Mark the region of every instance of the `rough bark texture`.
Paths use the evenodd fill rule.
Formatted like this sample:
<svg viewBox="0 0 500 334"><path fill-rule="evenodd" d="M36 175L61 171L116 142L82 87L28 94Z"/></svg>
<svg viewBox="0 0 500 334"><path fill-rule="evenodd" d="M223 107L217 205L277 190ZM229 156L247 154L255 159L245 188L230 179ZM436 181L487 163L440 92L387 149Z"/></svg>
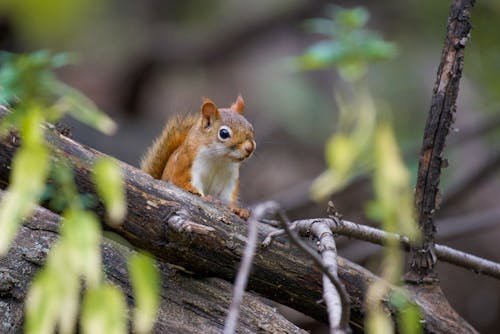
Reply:
<svg viewBox="0 0 500 334"><path fill-rule="evenodd" d="M174 269L167 263L158 263L161 280L161 302L157 321L153 333L221 333L226 313L231 299L232 287L228 282L217 278L195 278ZM0 260L0 333L23 333L23 302L33 275L43 264L47 254L57 238L59 216L43 208L38 208L35 213L21 229L7 256ZM250 294L246 294L241 305L240 316L236 332L243 333L307 333L285 319L272 308L264 304L256 297ZM129 304L133 306L133 293L128 279L126 258L134 251L118 243L105 239L102 244L103 268L107 279L120 287L125 294Z"/></svg>
<svg viewBox="0 0 500 334"><path fill-rule="evenodd" d="M113 229L134 245L149 251L161 260L183 267L199 275L217 277L232 281L244 248L247 231L246 223L224 207L216 206L167 183L153 179L139 170L121 162L127 195L128 215L122 226ZM327 321L325 305L318 303L322 294L321 273L309 259L295 248L276 240L270 247L257 249L248 287L268 298L301 311L317 319ZM58 156L67 158L74 167L77 183L81 192L90 193L95 192L89 176L92 165L103 154L85 147L63 136L49 131L46 138ZM362 326L359 319L364 313L363 302L367 287L372 282L378 278L365 269L340 257L338 257L338 274L350 296L351 310L351 321L356 321ZM449 309L444 308L438 312L428 312L424 307L423 312L426 330L430 332L474 332L473 328L461 318L458 322L454 315L448 314ZM7 137L0 145L0 180L4 181L8 180L9 166L19 142ZM263 240L270 228L262 225L259 230L259 240ZM102 207L98 207L95 212L103 217ZM416 303L426 306L427 300L419 301L417 296Z"/></svg>
<svg viewBox="0 0 500 334"><path fill-rule="evenodd" d="M446 141L447 136L453 123L460 80L462 73L464 50L472 26L470 22L470 13L474 0L455 0L450 11L446 37L432 97L430 109L424 132L424 136L419 163L415 196L415 203L417 211L418 223L423 233L423 240L421 244L413 246L411 268L407 279L418 282L433 280L434 274L434 267L436 260L433 248L436 229L433 220L434 215L439 206L439 188L441 169L446 166L442 154Z"/></svg>

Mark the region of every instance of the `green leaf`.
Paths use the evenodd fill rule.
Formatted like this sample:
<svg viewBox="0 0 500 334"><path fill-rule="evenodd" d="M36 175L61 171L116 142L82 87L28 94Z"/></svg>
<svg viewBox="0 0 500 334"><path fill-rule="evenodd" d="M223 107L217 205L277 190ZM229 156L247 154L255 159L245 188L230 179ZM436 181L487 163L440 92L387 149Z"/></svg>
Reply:
<svg viewBox="0 0 500 334"><path fill-rule="evenodd" d="M357 146L352 137L338 133L340 134L335 134L327 141L326 146L326 158L330 169L334 170L342 176L349 172L352 168L354 162L358 154Z"/></svg>
<svg viewBox="0 0 500 334"><path fill-rule="evenodd" d="M418 334L423 333L423 327L421 321L421 313L420 308L416 305L411 303L407 303L404 308L400 309L398 315L399 319L398 323L399 325L399 329L400 333L411 334Z"/></svg>
<svg viewBox="0 0 500 334"><path fill-rule="evenodd" d="M100 225L95 215L91 212L75 209L71 209L63 214L64 220L61 229L62 242L68 258L68 262L69 269L73 270L77 275L83 277L89 287L95 287L101 282L101 255L100 251L101 233Z"/></svg>
<svg viewBox="0 0 500 334"><path fill-rule="evenodd" d="M398 322L399 332L407 334L418 334L423 332L421 321L421 315L420 308L409 300L407 293L404 292L404 290L396 290L391 293L389 301L397 311Z"/></svg>
<svg viewBox="0 0 500 334"><path fill-rule="evenodd" d="M97 192L102 200L107 210L107 214L112 224L119 224L125 217L127 210L125 196L123 186L122 173L120 168L116 161L110 158L101 158L95 163L93 171L93 180L97 188Z"/></svg>
<svg viewBox="0 0 500 334"><path fill-rule="evenodd" d="M66 334L73 333L78 311L79 291L79 276L72 270L67 271L71 264L67 256L67 252L62 243L58 242L53 247L49 254L46 264L42 270L36 275L30 288L26 301L26 333L51 333L55 332L55 327L59 328L59 333Z"/></svg>
<svg viewBox="0 0 500 334"><path fill-rule="evenodd" d="M58 300L57 296L59 292L59 282L58 277L54 280L51 274L48 270L41 270L35 277L32 282L25 302L26 316L25 327L24 329L26 334L50 334L55 332L58 309Z"/></svg>
<svg viewBox="0 0 500 334"><path fill-rule="evenodd" d="M159 304L159 275L151 257L145 254L137 253L129 258L129 271L134 292L135 305L134 314L134 332L141 334L150 332L153 326L157 316L157 312Z"/></svg>
<svg viewBox="0 0 500 334"><path fill-rule="evenodd" d="M380 124L376 132L375 143L375 168L374 183L376 198L376 205L380 206L379 213L383 213L383 228L389 232L400 233L408 236L414 240L419 240L420 232L414 221L414 216L412 198L412 192L409 183L410 178L409 173L402 160L392 128L387 124Z"/></svg>
<svg viewBox="0 0 500 334"><path fill-rule="evenodd" d="M350 9L345 9L338 7L337 8L334 14L334 19L343 27L347 29L356 29L361 28L368 22L369 18L369 12L365 8L361 7L357 7Z"/></svg>
<svg viewBox="0 0 500 334"><path fill-rule="evenodd" d="M21 219L30 215L34 205L42 195L45 187L45 183L49 169L49 154L48 150L44 145L43 133L41 126L42 119L40 110L37 108L32 108L22 121L21 132L22 137L26 139L14 157L12 165L12 173L10 179L10 184L7 190L8 195L6 195L0 204L0 241L0 255L5 254L16 232Z"/></svg>
<svg viewBox="0 0 500 334"><path fill-rule="evenodd" d="M366 333L370 334L389 333L394 333L394 328L393 323L389 315L384 312L382 307L380 306L375 309L371 308L367 316L366 323Z"/></svg>
<svg viewBox="0 0 500 334"><path fill-rule="evenodd" d="M347 50L344 45L338 42L334 41L323 41L315 44L310 47L306 50L304 54L297 59L298 63L298 67L303 70L312 70L324 68L333 64L337 64L345 59L347 55Z"/></svg>
<svg viewBox="0 0 500 334"><path fill-rule="evenodd" d="M85 293L82 305L81 325L83 334L94 334L98 333L115 334L123 334L127 333L127 326L126 317L127 311L124 298L120 290L116 287L109 284L105 284L96 288L90 289Z"/></svg>
<svg viewBox="0 0 500 334"><path fill-rule="evenodd" d="M24 200L22 196L15 192L10 192L6 191L0 204L0 257L6 254L12 241L16 234L18 229L18 226L25 212L29 212L30 208L30 202Z"/></svg>

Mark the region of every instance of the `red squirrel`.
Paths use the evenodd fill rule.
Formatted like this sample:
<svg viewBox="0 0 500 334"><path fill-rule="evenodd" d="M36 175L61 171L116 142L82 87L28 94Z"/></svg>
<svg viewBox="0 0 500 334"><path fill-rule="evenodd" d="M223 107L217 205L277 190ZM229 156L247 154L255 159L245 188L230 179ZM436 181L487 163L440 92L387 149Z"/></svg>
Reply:
<svg viewBox="0 0 500 334"><path fill-rule="evenodd" d="M161 134L150 147L141 162L141 169L150 174L153 178L168 181L179 187L198 195L214 198L229 206L239 216L246 219L249 214L248 210L238 207L239 169L242 162L250 157L255 150L256 146L253 127L243 116L244 106L244 101L240 94L230 108L219 108L209 99L205 98L198 115L179 116L168 121Z"/></svg>

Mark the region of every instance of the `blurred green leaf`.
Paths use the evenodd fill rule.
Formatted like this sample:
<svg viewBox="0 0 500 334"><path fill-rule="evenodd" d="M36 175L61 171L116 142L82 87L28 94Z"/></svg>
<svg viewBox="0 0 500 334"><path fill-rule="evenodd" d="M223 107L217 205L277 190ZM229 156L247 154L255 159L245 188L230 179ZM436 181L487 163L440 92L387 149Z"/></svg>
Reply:
<svg viewBox="0 0 500 334"><path fill-rule="evenodd" d="M386 333L384 334L394 333L394 328L393 323L389 315L384 312L382 306L380 306L375 309L371 308L367 316L366 323L366 333L371 334L375 334Z"/></svg>
<svg viewBox="0 0 500 334"><path fill-rule="evenodd" d="M70 260L67 256L67 251L62 243L56 243L52 248L46 264L42 269L35 277L28 293L26 301L26 324L25 326L27 334L54 333L56 328L59 328L58 332L64 334L69 334L74 332L74 328L78 311L79 289L79 276L72 271L68 271L71 265Z"/></svg>
<svg viewBox="0 0 500 334"><path fill-rule="evenodd" d="M71 56L68 54L51 55L51 53L45 50L41 50L28 54L23 54L17 55L4 52L1 53L2 66L0 68L0 104L9 105L22 99L29 102L33 99L39 99L45 103L52 93L48 84L55 80L52 70L65 65L71 61Z"/></svg>
<svg viewBox="0 0 500 334"><path fill-rule="evenodd" d="M338 22L342 27L349 29L357 29L361 28L368 22L369 18L369 12L365 8L361 7L355 7L351 9L346 9L339 7L334 8L333 16L334 20Z"/></svg>
<svg viewBox="0 0 500 334"><path fill-rule="evenodd" d="M28 212L30 208L30 203L24 200L22 196L19 195L19 193L7 191L4 195L2 200L0 203L0 229L3 233L0 233L0 256L5 255L11 243L17 232L19 222L22 220L24 212Z"/></svg>
<svg viewBox="0 0 500 334"><path fill-rule="evenodd" d="M398 311L397 315L398 319L398 325L400 333L411 334L419 334L423 332L421 321L421 317L420 308L415 304L410 301L408 295L402 290L395 290L391 293L389 301Z"/></svg>
<svg viewBox="0 0 500 334"><path fill-rule="evenodd" d="M33 208L44 191L45 183L49 169L49 154L48 150L44 145L43 131L40 124L43 120L40 109L34 107L30 109L28 115L22 120L21 129L21 136L26 139L14 157L12 165L12 173L6 195L0 204L0 235L0 255L5 254L16 232L21 219L30 215Z"/></svg>
<svg viewBox="0 0 500 334"><path fill-rule="evenodd" d="M116 161L110 158L102 158L95 162L93 170L93 180L97 187L97 191L105 206L106 207L108 216L112 224L119 224L125 217L127 209L123 186L122 173L120 168Z"/></svg>
<svg viewBox="0 0 500 334"><path fill-rule="evenodd" d="M314 70L332 67L336 68L344 79L350 82L355 82L362 78L367 71L369 63L394 58L397 54L396 44L385 41L372 31L364 28L369 18L369 12L364 7L357 7L350 9L345 9L338 7L334 7L331 19L313 19L305 22L306 29L310 31L323 34L330 38L326 40L318 42L310 47L300 56L295 58L291 66L301 70Z"/></svg>
<svg viewBox="0 0 500 334"><path fill-rule="evenodd" d="M414 221L413 202L412 203L413 194L409 184L410 176L401 158L392 129L388 124L380 124L377 130L375 140L375 166L374 183L376 198L375 205L380 206L375 211L383 215L381 221L385 230L391 232L405 234L414 240L418 240L420 233Z"/></svg>
<svg viewBox="0 0 500 334"><path fill-rule="evenodd" d="M157 316L157 312L159 304L159 275L157 271L152 258L146 254L136 253L129 260L129 271L134 292L135 305L134 316L134 332L140 334L149 333L153 326Z"/></svg>
<svg viewBox="0 0 500 334"><path fill-rule="evenodd" d="M118 288L109 284L105 284L97 288L90 289L85 293L83 301L81 318L82 334L89 334L104 333L109 334L123 334L127 333L127 326L126 317L127 311L125 301L122 294Z"/></svg>
<svg viewBox="0 0 500 334"><path fill-rule="evenodd" d="M399 309L398 318L399 316L399 321L398 321L400 333L411 334L418 334L423 333L423 327L421 321L421 313L419 308L416 304L407 303L404 308Z"/></svg>
<svg viewBox="0 0 500 334"><path fill-rule="evenodd" d="M44 116L49 122L55 122L67 112L74 118L106 134L113 134L117 127L114 121L98 109L94 103L81 93L58 80L53 73L54 69L75 61L75 56L70 54L60 54L54 55L45 50L21 55L1 53L2 65L0 69L0 103L7 106L21 103L25 105L35 104L43 108ZM23 108L16 108L16 117L12 116L12 120L2 128L0 128L0 134L5 133L5 129L9 124L16 126L15 120L22 118Z"/></svg>
<svg viewBox="0 0 500 334"><path fill-rule="evenodd" d="M350 170L357 155L359 153L356 145L351 138L343 134L335 134L327 141L326 146L326 155L327 161L329 168L334 170L340 174L344 174Z"/></svg>
<svg viewBox="0 0 500 334"><path fill-rule="evenodd" d="M53 279L52 274L47 270L42 270L36 274L36 275L32 282L26 298L25 307L26 311L25 332L27 334L50 334L55 332L59 302L58 296L60 291L58 278Z"/></svg>
<svg viewBox="0 0 500 334"><path fill-rule="evenodd" d="M61 228L62 243L67 255L70 268L79 276L83 277L89 287L95 287L101 282L101 255L100 251L101 233L100 225L95 215L88 211L71 209L64 213L64 221Z"/></svg>

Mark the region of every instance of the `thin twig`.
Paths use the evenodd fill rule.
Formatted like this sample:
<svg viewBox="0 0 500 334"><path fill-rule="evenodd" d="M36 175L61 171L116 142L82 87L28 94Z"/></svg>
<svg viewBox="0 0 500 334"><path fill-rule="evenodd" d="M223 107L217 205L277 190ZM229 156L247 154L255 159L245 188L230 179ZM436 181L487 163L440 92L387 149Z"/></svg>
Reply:
<svg viewBox="0 0 500 334"><path fill-rule="evenodd" d="M243 299L243 295L246 288L251 267L257 244L258 228L258 220L262 218L270 210L274 208L274 203L270 202L266 202L254 208L254 210L248 220L248 233L247 242L244 251L239 270L237 274L234 286L232 300L225 323L224 334L231 334L235 333L241 303Z"/></svg>
<svg viewBox="0 0 500 334"><path fill-rule="evenodd" d="M313 260L314 263L319 267L322 272L328 279L331 284L335 287L335 291L329 288L329 284L324 285L324 293L325 301L329 310L330 326L331 333L350 333L349 321L350 311L349 298L345 289L338 278L336 273L332 272L330 267L325 265L322 259L305 244L291 229L289 220L282 210L278 208L278 213L281 219L284 232L286 233L292 243L294 244ZM335 302L334 301L340 299L341 307L339 321L335 316L336 311ZM333 297L330 295L337 293L338 298ZM321 241L321 235L317 238Z"/></svg>

